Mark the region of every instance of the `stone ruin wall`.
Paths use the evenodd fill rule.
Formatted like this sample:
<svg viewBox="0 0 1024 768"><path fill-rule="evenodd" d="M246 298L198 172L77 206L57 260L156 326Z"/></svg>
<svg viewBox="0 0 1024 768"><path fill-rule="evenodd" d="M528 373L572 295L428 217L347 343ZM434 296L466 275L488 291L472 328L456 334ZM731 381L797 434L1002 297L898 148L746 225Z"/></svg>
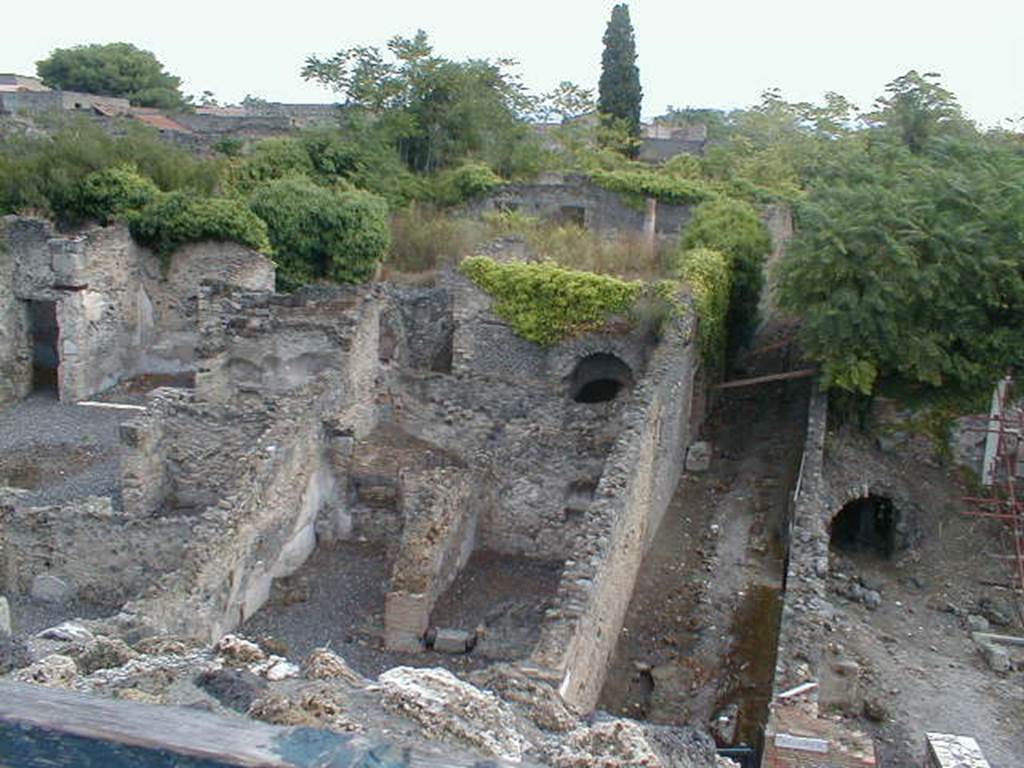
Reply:
<svg viewBox="0 0 1024 768"><path fill-rule="evenodd" d="M77 235L59 236L47 220L8 216L4 222L6 252L0 256L0 371L6 384L0 384L0 405L24 397L31 389L32 361L28 301L55 301L59 336L59 391L63 401L81 400L141 373L177 373L192 370L192 354L196 341L196 297L201 279L220 279L251 290L273 290L275 268L269 260L244 247L227 243L205 243L186 246L175 253L165 276L158 258L133 242L125 225L90 228Z"/></svg>
<svg viewBox="0 0 1024 768"><path fill-rule="evenodd" d="M294 573L320 543L364 534L388 542L393 571L389 631L418 641L433 606L477 549L565 562L565 570L533 655L523 666L561 686L566 701L587 710L596 702L641 561L675 488L692 432L694 377L701 366L692 315L674 321L657 344L642 331L589 334L547 349L525 342L491 312L491 300L460 275L450 273L434 288L314 288L289 296L249 292L214 283L199 290L196 390L156 390L142 413L122 425L123 510L110 519L140 535L133 555L141 565L124 578L122 593L137 593L114 621L138 633L167 632L214 639L254 614L267 600L273 579ZM570 383L576 364L594 353L615 354L632 369L634 382L611 403L573 403ZM366 514L353 492L355 479L380 473L381 434L399 436L392 459L394 512ZM67 540L56 547L69 563L75 550ZM99 522L83 541L93 540L110 526ZM96 566L96 556L82 556L82 568Z"/></svg>
<svg viewBox="0 0 1024 768"><path fill-rule="evenodd" d="M582 711L591 711L596 705L633 591L638 570L670 502L684 465L686 451L698 427L693 422L694 378L700 366L700 351L692 315L675 321L652 356L647 372L622 414L622 431L609 455L589 512L586 530L576 541L561 580L556 607L550 612L540 640L529 662L540 675L555 681L563 698Z"/></svg>
<svg viewBox="0 0 1024 768"><path fill-rule="evenodd" d="M469 204L466 211L472 215L512 211L544 219L569 222L572 215L565 209L581 209L585 228L599 232L643 233L646 215L644 206L632 206L623 195L600 187L583 174L553 174L540 177L537 181L508 184L496 188L492 193ZM693 206L658 203L655 233L665 237L678 237L692 216Z"/></svg>
<svg viewBox="0 0 1024 768"><path fill-rule="evenodd" d="M0 493L0 594L20 594L29 592L34 578L42 573L57 577L70 586L76 596L101 605L117 606L153 583L156 576L172 571L177 567L189 536L190 521L184 518L141 519L116 508L109 497L90 497L59 505L36 507L20 504L16 495Z"/></svg>
<svg viewBox="0 0 1024 768"><path fill-rule="evenodd" d="M335 528L331 519L341 514L338 470L353 441L373 428L374 373L379 315L373 289L339 290L346 311L330 312L322 300L229 291L221 285L205 288L199 309L204 336L200 348L200 372L195 393L159 392L149 410L127 428L135 434L159 436L135 441L126 466L166 466L174 469L159 482L163 493L147 488L138 496L165 505L181 504L181 488L190 488L197 521L180 569L161 580L153 595L125 608L149 627L214 639L251 617L267 600L273 579L289 575L300 567L316 547L318 524ZM251 352L255 337L289 339L298 334L297 325L316 338L333 338L335 346L321 349L332 364L298 382L287 360L269 367L257 386L248 368L240 381L228 353L237 339L240 351ZM285 349L269 342L269 349Z"/></svg>

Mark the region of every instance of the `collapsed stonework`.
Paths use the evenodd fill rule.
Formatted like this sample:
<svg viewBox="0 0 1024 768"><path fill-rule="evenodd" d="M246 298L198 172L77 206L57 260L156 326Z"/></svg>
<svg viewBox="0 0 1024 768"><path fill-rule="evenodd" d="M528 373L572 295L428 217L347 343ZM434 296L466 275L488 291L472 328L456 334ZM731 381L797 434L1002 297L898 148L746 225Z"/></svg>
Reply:
<svg viewBox="0 0 1024 768"><path fill-rule="evenodd" d="M95 227L74 235L58 235L49 221L14 216L3 219L0 240L0 406L26 396L36 384L52 383L62 401L73 402L87 398L133 376L150 373L178 373L193 370L192 354L198 337L196 305L199 282L211 278L254 290L273 290L274 266L268 259L244 247L227 243L208 243L186 246L175 253L165 272L158 257L133 242L125 226Z"/></svg>
<svg viewBox="0 0 1024 768"><path fill-rule="evenodd" d="M700 354L694 315L683 313L658 330L620 325L545 348L524 340L492 312L490 298L457 272L444 272L432 286L309 287L287 296L268 291L272 273L260 256L218 244L176 252L164 278L157 262L117 226L60 239L41 221L9 220L5 310L6 367L18 382L8 397L25 395L32 370L24 303L49 299L56 303L61 355L58 382L62 400L78 400L141 371L194 371L194 388L157 388L121 424L119 490L109 498L74 499L43 508L15 489L0 491L0 573L5 593L23 596L41 576L65 585L69 594L101 606L108 617L97 628L131 641L166 633L214 642L260 613L278 583L295 574L315 551L350 542L382 547L389 579L380 596L384 651L418 655L454 637L475 638L488 617L457 627L437 627L433 611L474 558L537 562L554 575L530 630L483 643L480 652L514 663L517 673L553 686L568 705L587 712L595 706L633 588L637 570L671 497L696 427Z"/></svg>

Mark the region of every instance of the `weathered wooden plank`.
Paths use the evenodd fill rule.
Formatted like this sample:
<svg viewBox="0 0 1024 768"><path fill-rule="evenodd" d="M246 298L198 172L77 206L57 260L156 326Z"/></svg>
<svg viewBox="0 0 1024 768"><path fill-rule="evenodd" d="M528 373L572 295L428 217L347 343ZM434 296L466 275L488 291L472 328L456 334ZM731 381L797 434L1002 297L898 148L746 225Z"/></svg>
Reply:
<svg viewBox="0 0 1024 768"><path fill-rule="evenodd" d="M143 704L42 687L0 681L0 766L100 768L130 764L133 768L272 768L369 768L499 768L510 764L500 761L480 759L440 746L435 751L376 743L364 737L308 728L287 728L190 709Z"/></svg>
<svg viewBox="0 0 1024 768"><path fill-rule="evenodd" d="M745 387L768 383L812 377L819 372L815 369L804 369L788 372L725 382L714 387L721 390Z"/></svg>

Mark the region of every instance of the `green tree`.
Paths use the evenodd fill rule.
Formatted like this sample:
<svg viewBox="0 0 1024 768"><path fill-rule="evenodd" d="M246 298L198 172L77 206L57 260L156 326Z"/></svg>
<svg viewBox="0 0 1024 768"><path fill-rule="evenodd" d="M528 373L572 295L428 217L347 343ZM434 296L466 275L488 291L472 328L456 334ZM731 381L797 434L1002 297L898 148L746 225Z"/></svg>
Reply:
<svg viewBox="0 0 1024 768"><path fill-rule="evenodd" d="M512 71L513 61L507 59L455 61L436 55L425 32L421 30L412 38L397 36L388 41L386 52L369 45L343 49L330 58L309 57L302 71L303 78L321 83L342 95L349 113L361 112L373 121L375 132L397 148L403 161L414 171L428 172L455 165L470 155L483 160L505 175L517 172L518 146L532 139L523 117L530 112L533 103Z"/></svg>
<svg viewBox="0 0 1024 768"><path fill-rule="evenodd" d="M626 122L633 135L639 135L642 97L642 93L636 61L637 57L634 32L630 19L628 6L623 2L614 7L603 38L602 70L599 82L598 108L600 113Z"/></svg>
<svg viewBox="0 0 1024 768"><path fill-rule="evenodd" d="M923 150L930 139L941 134L969 131L971 126L963 115L955 95L940 85L938 73L919 74L914 69L886 84L886 95L876 100L875 111L865 116L869 123L893 133L913 152L917 153Z"/></svg>
<svg viewBox="0 0 1024 768"><path fill-rule="evenodd" d="M128 98L133 105L169 109L184 109L187 102L181 91L181 80L167 72L153 53L137 48L131 43L118 43L83 45L55 50L46 58L36 63L37 73L46 85L60 89Z"/></svg>
<svg viewBox="0 0 1024 768"><path fill-rule="evenodd" d="M928 397L937 395L970 398L986 392L1007 369L1024 366L1024 164L1024 154L999 140L973 138L932 140L921 153L899 143L868 143L839 156L828 178L798 208L798 233L791 244L780 274L781 304L802 316L806 350L822 364L825 385L870 396L884 383Z"/></svg>
<svg viewBox="0 0 1024 768"><path fill-rule="evenodd" d="M251 210L268 225L270 240L274 247L280 286L287 289L322 279L348 283L365 282L371 278L390 245L390 233L386 203L375 195L361 191L337 191L318 186L307 178L294 176L269 182L256 191L251 201Z"/></svg>

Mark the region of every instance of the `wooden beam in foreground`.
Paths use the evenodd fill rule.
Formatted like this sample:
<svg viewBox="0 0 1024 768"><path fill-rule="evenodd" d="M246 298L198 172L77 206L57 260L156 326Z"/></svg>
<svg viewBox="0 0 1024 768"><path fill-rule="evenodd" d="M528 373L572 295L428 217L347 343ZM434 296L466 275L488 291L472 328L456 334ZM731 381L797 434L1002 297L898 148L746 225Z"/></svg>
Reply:
<svg viewBox="0 0 1024 768"><path fill-rule="evenodd" d="M723 383L716 386L715 389L732 389L768 383L813 377L819 372L815 369L803 369L800 370L745 379L736 380Z"/></svg>

